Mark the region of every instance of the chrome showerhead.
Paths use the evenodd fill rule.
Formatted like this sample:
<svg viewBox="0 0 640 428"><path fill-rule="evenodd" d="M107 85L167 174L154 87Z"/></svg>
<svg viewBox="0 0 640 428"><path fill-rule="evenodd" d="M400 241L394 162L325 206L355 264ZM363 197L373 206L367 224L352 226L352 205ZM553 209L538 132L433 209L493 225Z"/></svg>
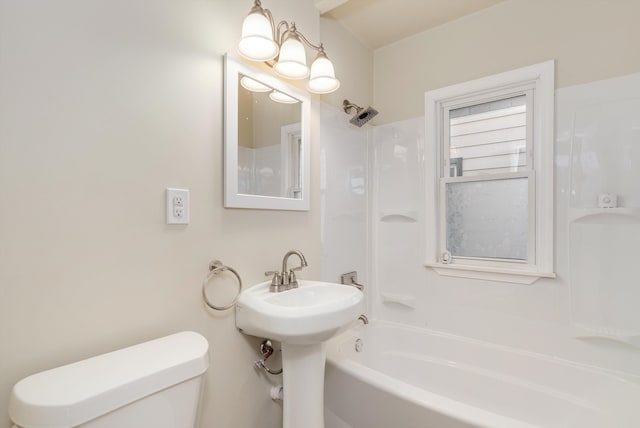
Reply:
<svg viewBox="0 0 640 428"><path fill-rule="evenodd" d="M371 107L362 108L352 103L347 100L343 100L343 109L345 113L349 114L351 110L355 110L355 115L350 119L350 123L359 127L361 127L370 120L378 114L378 111Z"/></svg>

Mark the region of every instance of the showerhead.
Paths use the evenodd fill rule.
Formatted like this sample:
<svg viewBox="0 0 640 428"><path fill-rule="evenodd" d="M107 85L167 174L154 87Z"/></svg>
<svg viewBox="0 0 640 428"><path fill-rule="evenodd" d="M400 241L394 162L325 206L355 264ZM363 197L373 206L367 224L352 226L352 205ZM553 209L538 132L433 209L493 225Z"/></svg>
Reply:
<svg viewBox="0 0 640 428"><path fill-rule="evenodd" d="M355 115L350 119L350 123L359 127L361 127L370 120L378 114L378 111L373 108L369 106L365 109L358 106L352 103L347 100L343 100L343 109L345 113L349 114L350 110L355 110Z"/></svg>

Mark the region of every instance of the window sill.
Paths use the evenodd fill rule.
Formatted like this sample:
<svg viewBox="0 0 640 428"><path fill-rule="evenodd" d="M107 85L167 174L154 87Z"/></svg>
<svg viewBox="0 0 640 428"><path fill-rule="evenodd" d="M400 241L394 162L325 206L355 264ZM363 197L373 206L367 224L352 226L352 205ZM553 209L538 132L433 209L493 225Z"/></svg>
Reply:
<svg viewBox="0 0 640 428"><path fill-rule="evenodd" d="M425 266L433 269L440 275L445 276L485 280L530 285L541 278L556 278L556 274L531 271L521 271L517 270L492 267L474 266L455 264L431 263L425 263Z"/></svg>

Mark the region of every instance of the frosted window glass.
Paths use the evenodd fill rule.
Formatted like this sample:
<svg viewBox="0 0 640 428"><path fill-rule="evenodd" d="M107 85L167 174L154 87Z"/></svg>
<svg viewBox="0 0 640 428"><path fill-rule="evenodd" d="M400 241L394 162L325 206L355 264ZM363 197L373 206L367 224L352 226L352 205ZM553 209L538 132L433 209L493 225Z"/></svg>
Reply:
<svg viewBox="0 0 640 428"><path fill-rule="evenodd" d="M446 183L446 227L447 249L453 256L527 260L528 220L528 178L521 178L451 183Z"/></svg>

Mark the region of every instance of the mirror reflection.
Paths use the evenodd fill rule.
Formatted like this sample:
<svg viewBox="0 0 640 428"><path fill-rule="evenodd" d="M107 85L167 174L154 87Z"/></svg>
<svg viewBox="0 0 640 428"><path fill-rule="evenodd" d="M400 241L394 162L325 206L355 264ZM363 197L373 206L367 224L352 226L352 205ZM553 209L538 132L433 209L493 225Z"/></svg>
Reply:
<svg viewBox="0 0 640 428"><path fill-rule="evenodd" d="M235 59L225 56L225 75L224 96L225 100L224 181L224 207L231 208L308 211L310 207L310 103L308 93L277 78Z"/></svg>
<svg viewBox="0 0 640 428"><path fill-rule="evenodd" d="M302 143L301 122L301 102L239 72L238 77L238 108L237 112L238 134L238 154L237 177L239 194L302 199L301 176L301 147Z"/></svg>

